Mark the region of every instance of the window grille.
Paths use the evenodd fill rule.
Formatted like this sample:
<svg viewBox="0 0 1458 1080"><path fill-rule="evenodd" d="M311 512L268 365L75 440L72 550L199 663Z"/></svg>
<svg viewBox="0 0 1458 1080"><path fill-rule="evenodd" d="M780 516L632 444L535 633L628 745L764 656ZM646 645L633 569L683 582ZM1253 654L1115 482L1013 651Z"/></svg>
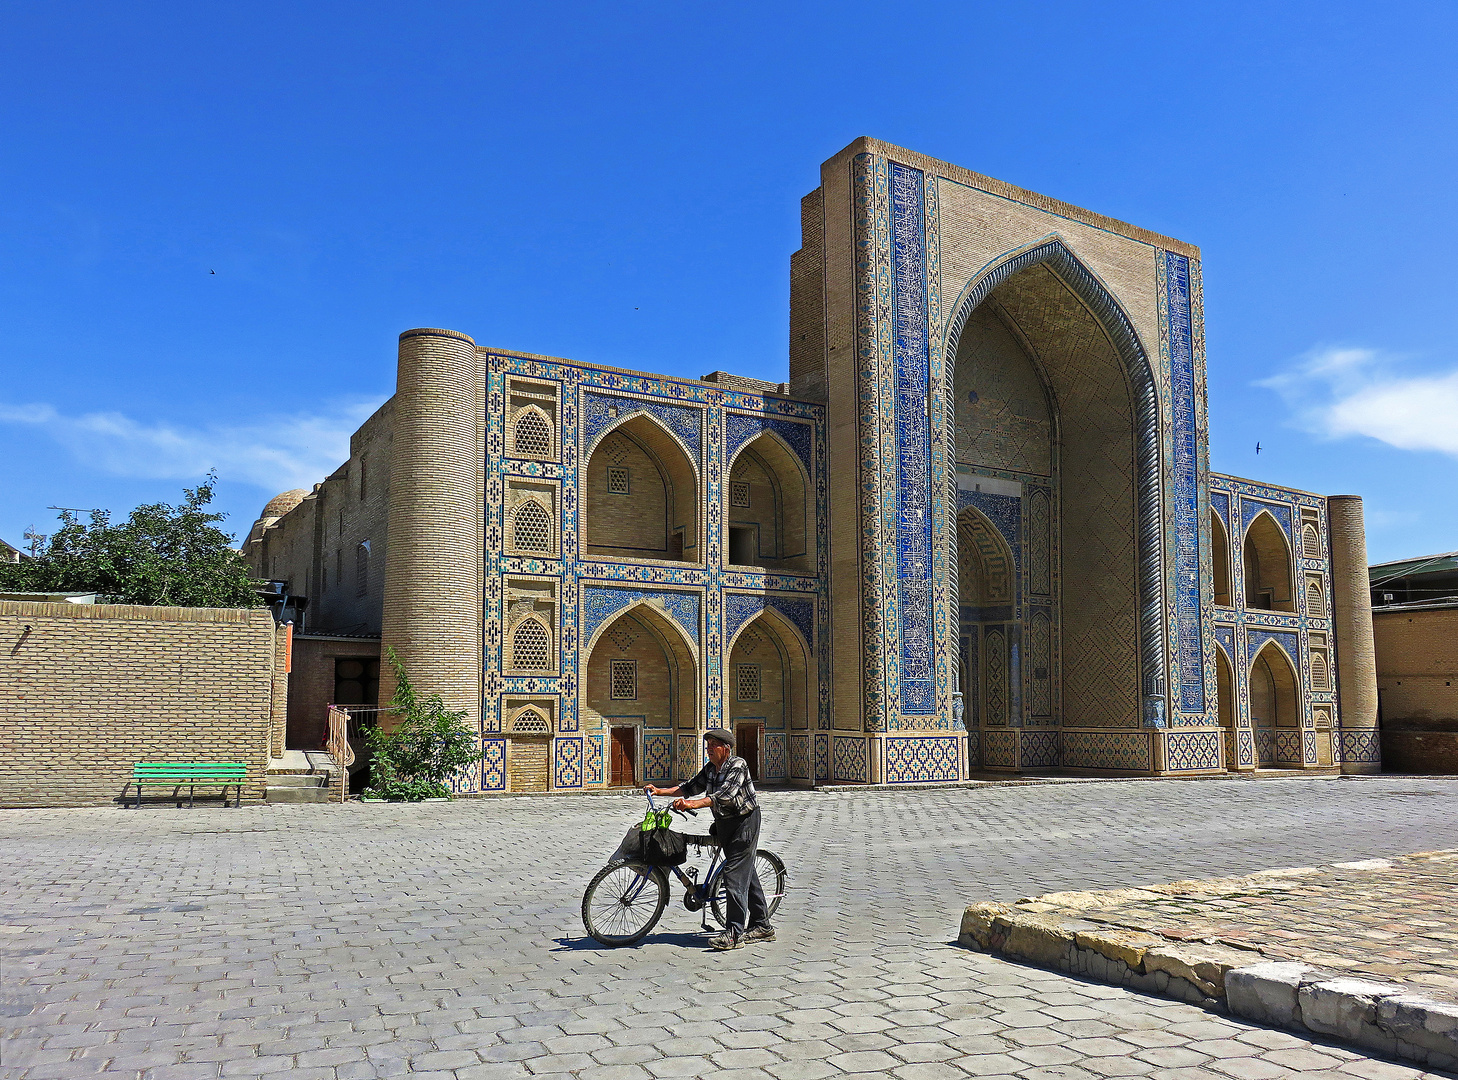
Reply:
<svg viewBox="0 0 1458 1080"><path fill-rule="evenodd" d="M736 666L736 699L740 701L759 701L761 697L761 667L756 664L741 664Z"/></svg>
<svg viewBox="0 0 1458 1080"><path fill-rule="evenodd" d="M1313 690L1326 690L1330 688L1329 666L1324 653L1313 653L1311 657L1311 677Z"/></svg>
<svg viewBox="0 0 1458 1080"><path fill-rule="evenodd" d="M516 455L520 457L549 458L552 451L552 433L549 425L543 416L534 410L529 410L522 413L516 422L514 432L514 446Z"/></svg>
<svg viewBox="0 0 1458 1080"><path fill-rule="evenodd" d="M730 501L732 506L746 508L750 506L750 486L748 482L742 481L730 481Z"/></svg>
<svg viewBox="0 0 1458 1080"><path fill-rule="evenodd" d="M621 621L608 631L608 637L619 650L625 652L632 646L636 639L636 634Z"/></svg>
<svg viewBox="0 0 1458 1080"><path fill-rule="evenodd" d="M1321 543L1317 529L1312 525L1308 524L1303 527L1302 534L1302 553L1305 558L1316 559L1321 558Z"/></svg>
<svg viewBox="0 0 1458 1080"><path fill-rule="evenodd" d="M551 651L550 636L546 627L538 619L531 618L523 622L514 632L512 646L512 668L519 670L548 670L551 666Z"/></svg>
<svg viewBox="0 0 1458 1080"><path fill-rule="evenodd" d="M607 470L608 478L607 489L609 493L630 495L630 476L628 467L610 465Z"/></svg>
<svg viewBox="0 0 1458 1080"><path fill-rule="evenodd" d="M1315 617L1325 617L1325 606L1323 600L1322 591L1319 583L1313 581L1308 583L1307 592L1307 605L1308 615Z"/></svg>
<svg viewBox="0 0 1458 1080"><path fill-rule="evenodd" d="M604 447L611 464L620 465L630 456L630 449L626 441L620 438L614 438Z"/></svg>
<svg viewBox="0 0 1458 1080"><path fill-rule="evenodd" d="M514 734L532 734L547 735L551 733L551 725L547 718L540 712L531 708L527 708L518 713L512 725Z"/></svg>
<svg viewBox="0 0 1458 1080"><path fill-rule="evenodd" d="M513 537L513 545L517 550L548 553L552 552L552 524L545 509L532 500L520 505L514 514Z"/></svg>
<svg viewBox="0 0 1458 1080"><path fill-rule="evenodd" d="M356 597L365 597L368 593L369 563L370 552L368 540L359 544L356 549Z"/></svg>
<svg viewBox="0 0 1458 1080"><path fill-rule="evenodd" d="M610 663L611 698L615 700L637 700L636 674L636 661L613 659Z"/></svg>

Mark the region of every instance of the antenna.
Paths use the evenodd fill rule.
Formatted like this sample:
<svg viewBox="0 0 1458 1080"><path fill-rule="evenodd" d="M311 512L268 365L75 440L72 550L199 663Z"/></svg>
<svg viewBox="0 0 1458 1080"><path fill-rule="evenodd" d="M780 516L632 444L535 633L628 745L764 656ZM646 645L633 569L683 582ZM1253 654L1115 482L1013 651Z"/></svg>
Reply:
<svg viewBox="0 0 1458 1080"><path fill-rule="evenodd" d="M34 526L29 526L23 535L24 540L28 542L29 552L32 558L38 557L40 550L43 546L48 538L47 534L41 534L35 531Z"/></svg>

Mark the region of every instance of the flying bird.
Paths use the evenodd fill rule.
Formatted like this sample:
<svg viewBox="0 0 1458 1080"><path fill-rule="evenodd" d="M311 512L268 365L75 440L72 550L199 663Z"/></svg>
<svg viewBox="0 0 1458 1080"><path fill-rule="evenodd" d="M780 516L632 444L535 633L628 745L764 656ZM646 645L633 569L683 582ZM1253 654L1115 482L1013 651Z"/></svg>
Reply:
<svg viewBox="0 0 1458 1080"><path fill-rule="evenodd" d="M210 274L215 275L215 270L211 270L210 268Z"/></svg>
<svg viewBox="0 0 1458 1080"><path fill-rule="evenodd" d="M1258 441L1255 448L1255 452L1258 456L1261 451L1261 443Z"/></svg>

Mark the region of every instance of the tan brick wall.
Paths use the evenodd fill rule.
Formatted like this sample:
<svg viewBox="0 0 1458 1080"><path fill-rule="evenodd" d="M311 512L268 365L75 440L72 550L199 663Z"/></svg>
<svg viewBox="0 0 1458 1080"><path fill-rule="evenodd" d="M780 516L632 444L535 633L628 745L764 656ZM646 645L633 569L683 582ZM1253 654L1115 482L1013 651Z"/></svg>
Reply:
<svg viewBox="0 0 1458 1080"><path fill-rule="evenodd" d="M1402 719L1458 721L1458 607L1426 611L1390 612L1374 611L1373 616L1377 678L1383 724Z"/></svg>
<svg viewBox="0 0 1458 1080"><path fill-rule="evenodd" d="M380 654L379 641L366 639L352 640L317 638L296 635L294 640L293 669L289 676L287 735L287 749L323 750L327 736L327 710L333 699L335 684L335 662L337 658L378 658Z"/></svg>
<svg viewBox="0 0 1458 1080"><path fill-rule="evenodd" d="M1356 496L1331 496L1328 500L1329 537L1331 554L1333 620L1336 634L1339 698L1339 720L1342 728L1371 728L1377 725L1377 695L1376 662L1362 499Z"/></svg>
<svg viewBox="0 0 1458 1080"><path fill-rule="evenodd" d="M249 764L244 800L262 799L273 708L277 631L268 611L102 605L90 606L0 601L0 807L108 805L120 798L135 763L145 761L241 761Z"/></svg>

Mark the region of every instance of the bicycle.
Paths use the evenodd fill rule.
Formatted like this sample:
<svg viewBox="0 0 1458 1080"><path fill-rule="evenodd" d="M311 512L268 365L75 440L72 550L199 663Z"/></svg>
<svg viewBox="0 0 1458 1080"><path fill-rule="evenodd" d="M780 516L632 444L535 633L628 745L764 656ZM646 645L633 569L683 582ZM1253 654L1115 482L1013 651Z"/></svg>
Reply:
<svg viewBox="0 0 1458 1080"><path fill-rule="evenodd" d="M724 864L721 845L713 837L684 834L687 844L695 849L712 848L714 852L704 881L698 882L698 866L686 872L678 866L661 867L634 860L612 860L589 882L582 900L581 914L586 932L603 945L614 947L636 944L649 934L661 918L669 900L670 887L666 870L671 870L685 888L683 899L686 910L702 912L702 929L710 931L708 919L710 913L722 929L727 927L728 896L723 877ZM779 857L761 847L756 853L755 868L764 891L769 917L774 916L786 891L786 870ZM651 792L645 792L650 810L659 809ZM696 817L695 810L674 812Z"/></svg>

